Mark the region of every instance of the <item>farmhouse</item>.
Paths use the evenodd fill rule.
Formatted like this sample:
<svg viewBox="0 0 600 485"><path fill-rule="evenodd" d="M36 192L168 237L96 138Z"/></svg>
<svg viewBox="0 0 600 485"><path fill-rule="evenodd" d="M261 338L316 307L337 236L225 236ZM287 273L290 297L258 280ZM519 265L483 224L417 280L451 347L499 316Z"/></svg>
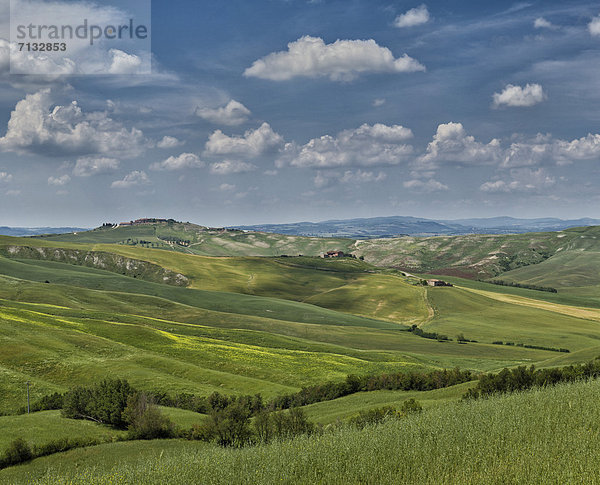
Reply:
<svg viewBox="0 0 600 485"><path fill-rule="evenodd" d="M332 258L343 257L347 256L343 251L339 251L335 250L337 251L326 251L328 252L323 255L324 258Z"/></svg>
<svg viewBox="0 0 600 485"><path fill-rule="evenodd" d="M454 286L450 283L437 279L431 279L427 280L427 286L440 287L450 287Z"/></svg>

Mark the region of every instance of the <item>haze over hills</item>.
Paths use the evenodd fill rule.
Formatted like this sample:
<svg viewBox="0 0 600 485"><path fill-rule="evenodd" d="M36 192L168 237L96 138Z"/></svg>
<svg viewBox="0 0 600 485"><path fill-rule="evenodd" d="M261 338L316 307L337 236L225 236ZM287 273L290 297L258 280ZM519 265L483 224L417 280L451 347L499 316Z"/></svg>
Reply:
<svg viewBox="0 0 600 485"><path fill-rule="evenodd" d="M276 234L321 237L362 238L383 238L401 236L463 235L468 234L504 234L563 230L574 227L600 225L600 219L584 218L567 220L556 218L541 218L527 219L502 216L487 218L469 218L449 220L438 220L408 216L390 216L384 217L346 219L336 219L318 222L307 222L228 226L229 229L272 233ZM0 226L0 235L22 237L50 234L64 234L87 231L91 228L71 227L12 227Z"/></svg>
<svg viewBox="0 0 600 485"><path fill-rule="evenodd" d="M46 234L58 234L88 231L90 228L66 227L12 227L0 226L0 235L19 237L25 237Z"/></svg>
<svg viewBox="0 0 600 485"><path fill-rule="evenodd" d="M331 220L320 222L303 222L284 224L269 224L231 227L238 229L292 235L323 237L375 238L392 237L401 235L420 236L445 235L483 234L504 234L562 230L573 227L600 225L600 219L583 218L574 220L564 220L556 218L547 218L525 219L506 217L480 218L449 220L435 220L405 216L392 216L388 217L362 218L343 220Z"/></svg>
<svg viewBox="0 0 600 485"><path fill-rule="evenodd" d="M125 225L113 225L107 224L90 231L56 235L50 234L34 237L49 242L67 244L119 245L121 253L128 256L135 254L136 248L157 249L202 256L262 257L295 256L320 256L329 251L342 251L380 267L391 267L416 274L424 273L480 279L494 278L503 273L547 261L546 266L558 259L564 260L569 256L596 281L593 271L597 264L596 257L600 250L599 241L600 226L581 227L555 231L514 234L478 234L387 237L383 238L315 237L221 228L211 228L173 220L146 219ZM545 286L556 287L555 282L549 280ZM569 277L574 278L583 273L577 271ZM553 280L544 273L543 279ZM23 239L22 245L32 245ZM535 277L528 273L527 279ZM534 285L541 282L528 281Z"/></svg>

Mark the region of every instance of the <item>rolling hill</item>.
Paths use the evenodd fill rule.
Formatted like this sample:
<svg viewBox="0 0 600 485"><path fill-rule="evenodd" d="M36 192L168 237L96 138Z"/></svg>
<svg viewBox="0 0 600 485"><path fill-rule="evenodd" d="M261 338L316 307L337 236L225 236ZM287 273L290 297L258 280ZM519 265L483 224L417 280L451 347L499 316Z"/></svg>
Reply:
<svg viewBox="0 0 600 485"><path fill-rule="evenodd" d="M573 220L565 220L554 218L522 219L510 217L479 218L450 220L435 220L404 216L364 218L341 220L329 220L321 222L303 222L284 224L271 224L244 226L233 226L234 229L292 235L326 237L369 238L396 237L400 235L417 236L478 234L509 234L546 231L557 231L574 227L600 225L600 220L588 218Z"/></svg>
<svg viewBox="0 0 600 485"><path fill-rule="evenodd" d="M79 385L89 385L109 376L125 378L139 389L168 394L189 393L204 397L216 391L225 395L260 394L268 399L329 381L340 382L352 374L361 376L451 368L490 371L521 365L555 366L586 362L600 355L600 306L597 265L599 227L579 228L551 233L364 240L326 239L211 229L176 223L153 223L136 226L106 227L83 233L28 238L0 237L0 408L4 427L13 438L23 426L42 427L41 443L51 435L75 435L101 442L121 439L112 429L62 418L54 410L23 417L14 415L25 403L25 383L29 381L32 400ZM357 393L305 406L309 418L326 426L377 406L400 406L406 399L415 398L436 413L459 399L472 382L427 392L385 390ZM98 457L118 456L119 450L151 456L160 444L134 444L100 444ZM557 294L478 281L478 276L559 288ZM203 416L171 408L164 411L187 427ZM351 251L364 259L314 257L330 248ZM214 450L209 446L173 441L165 444L167 450ZM426 273L441 274L453 287L422 286ZM22 470L39 470L37 463L58 463L59 455L37 460ZM66 453L87 460L87 449ZM0 473L0 478L14 476L11 468Z"/></svg>

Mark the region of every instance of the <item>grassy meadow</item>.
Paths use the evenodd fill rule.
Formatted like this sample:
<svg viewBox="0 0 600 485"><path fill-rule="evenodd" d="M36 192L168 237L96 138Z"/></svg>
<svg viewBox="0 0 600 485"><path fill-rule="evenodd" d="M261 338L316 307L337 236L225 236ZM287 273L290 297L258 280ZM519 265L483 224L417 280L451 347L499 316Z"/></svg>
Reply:
<svg viewBox="0 0 600 485"><path fill-rule="evenodd" d="M221 448L193 442L165 441L117 443L70 451L57 456L41 458L28 464L0 471L0 479L5 483L84 483L89 484L130 483L228 483L374 483L383 484L406 483L424 484L485 483L600 483L600 463L598 459L600 410L596 404L600 396L600 383L596 381L557 386L470 402L455 402L427 409L421 414L368 427L361 430L349 427L333 428L314 436L302 436L292 440L238 450Z"/></svg>
<svg viewBox="0 0 600 485"><path fill-rule="evenodd" d="M592 405L600 392L599 383L574 384L475 402L458 402L473 382L426 392L382 390L357 393L303 407L308 419L329 429L324 434L234 451L190 441L117 442L126 433L95 423L62 418L57 410L15 416L26 403L25 384L29 380L32 401L54 392L64 392L76 385L89 385L108 377L124 378L140 390L207 396L215 391L227 395L257 394L269 399L329 381L342 382L347 376L460 368L482 373L522 365L548 367L584 363L600 355L600 311L597 228L523 235L404 238L361 241L306 238L210 229L183 223L99 229L84 233L33 238L0 237L0 413L0 451L18 436L35 445L71 435L107 443L46 457L0 471L0 482L77 483L134 483L146 476L146 483L358 483L525 483L538 476L550 477L548 483L592 483L597 467L591 458L598 437L591 422L599 417ZM413 397L426 409L421 415L360 430L338 425L360 412L384 406L399 407ZM162 411L185 429L206 419L205 415L163 406ZM473 279L473 275L557 288L557 293L497 285ZM366 259L324 259L311 257L330 249L352 251ZM419 280L437 271L455 287L423 287ZM55 252L35 248L65 249L74 264L54 259ZM145 262L144 271L136 273L114 261ZM186 276L186 287L162 279L164 273ZM569 448L581 453L581 461L570 462L563 456ZM409 331L413 324L433 338L425 338ZM176 240L190 241L189 246L177 245ZM28 248L23 252L10 252L15 247Z"/></svg>

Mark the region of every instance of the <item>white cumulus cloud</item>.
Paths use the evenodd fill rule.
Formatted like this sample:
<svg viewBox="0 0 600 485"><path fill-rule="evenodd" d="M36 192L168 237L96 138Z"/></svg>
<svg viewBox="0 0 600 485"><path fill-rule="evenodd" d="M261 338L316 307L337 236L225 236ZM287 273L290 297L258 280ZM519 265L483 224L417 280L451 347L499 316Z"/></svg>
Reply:
<svg viewBox="0 0 600 485"><path fill-rule="evenodd" d="M578 161L592 160L600 158L600 134L588 134L587 136L569 141L568 140L554 139L548 135L538 135L530 140L521 141L512 143L505 153L501 166L504 168L514 168L532 166L544 164L566 165Z"/></svg>
<svg viewBox="0 0 600 485"><path fill-rule="evenodd" d="M157 143L157 147L162 149L166 149L173 148L181 146L185 144L185 141L181 141L175 137L169 136L165 136Z"/></svg>
<svg viewBox="0 0 600 485"><path fill-rule="evenodd" d="M6 151L13 151L21 153L34 153L49 156L59 156L77 154L118 154L124 157L136 156L142 153L147 143L141 131L135 128L127 129L112 119L104 112L84 113L76 101L66 106L52 106L49 89L44 89L28 95L24 99L18 102L10 118L6 135L0 139L0 148Z"/></svg>
<svg viewBox="0 0 600 485"><path fill-rule="evenodd" d="M437 169L441 163L447 162L471 165L479 165L492 164L498 162L502 156L502 151L499 140L493 139L487 144L476 141L474 137L468 134L461 123L450 122L445 124L440 124L437 129L432 141L427 145L426 153L417 158L416 167L421 170L430 170Z"/></svg>
<svg viewBox="0 0 600 485"><path fill-rule="evenodd" d="M557 28L551 22L542 17L539 17L534 20L534 28L539 29L552 29Z"/></svg>
<svg viewBox="0 0 600 485"><path fill-rule="evenodd" d="M418 7L410 9L405 13L397 16L394 22L394 25L399 28L411 27L424 24L428 22L430 18L429 12L425 4L423 4Z"/></svg>
<svg viewBox="0 0 600 485"><path fill-rule="evenodd" d="M119 160L117 159L106 157L82 157L77 160L74 168L73 169L73 175L79 177L87 177L95 175L110 173L115 171L119 168L120 164Z"/></svg>
<svg viewBox="0 0 600 485"><path fill-rule="evenodd" d="M174 171L189 168L201 168L205 166L205 164L196 154L190 153L183 153L178 156L172 156L161 162L153 163L150 167L151 170L162 171Z"/></svg>
<svg viewBox="0 0 600 485"><path fill-rule="evenodd" d="M542 102L546 99L546 95L543 90L542 86L534 83L535 84L528 84L524 87L508 84L501 93L494 93L493 98L494 106L498 107L503 105L513 107L529 107Z"/></svg>
<svg viewBox="0 0 600 485"><path fill-rule="evenodd" d="M256 170L257 166L253 164L246 162L241 161L223 160L225 161L216 162L212 164L210 169L211 173L221 175L226 175L236 173L244 173Z"/></svg>
<svg viewBox="0 0 600 485"><path fill-rule="evenodd" d="M414 179L403 182L403 186L408 189L411 190L423 192L428 192L445 191L450 188L448 186L434 179L430 179L425 181L418 179Z"/></svg>
<svg viewBox="0 0 600 485"><path fill-rule="evenodd" d="M390 49L378 45L373 39L365 40L339 40L327 45L321 38L308 36L304 36L296 41L289 43L287 51L275 52L255 61L243 74L247 77L254 77L276 81L283 81L298 77L307 77L311 78L326 77L334 81L348 81L352 80L362 73L373 72L405 72L424 71L425 67L416 60L406 54L396 59Z"/></svg>
<svg viewBox="0 0 600 485"><path fill-rule="evenodd" d="M246 122L251 114L251 111L241 103L235 100L230 100L225 106L217 108L196 108L196 115L215 124L220 124L230 126L238 125Z"/></svg>
<svg viewBox="0 0 600 485"><path fill-rule="evenodd" d="M598 17L594 17L588 25L588 29L591 35L594 36L600 36L600 15L596 16Z"/></svg>
<svg viewBox="0 0 600 485"><path fill-rule="evenodd" d="M0 183L5 182L3 183L8 183L12 181L13 180L13 176L10 174L6 172L0 172Z"/></svg>
<svg viewBox="0 0 600 485"><path fill-rule="evenodd" d="M147 185L151 183L147 175L144 171L133 171L128 174L121 180L114 181L111 185L111 188L125 189L141 185Z"/></svg>
<svg viewBox="0 0 600 485"><path fill-rule="evenodd" d="M111 62L107 73L114 74L135 74L147 72L147 68L140 57L134 54L130 54L118 49L110 49L109 54L111 57Z"/></svg>
<svg viewBox="0 0 600 485"><path fill-rule="evenodd" d="M66 174L61 176L57 177L52 176L48 178L48 185L57 186L63 186L67 184L71 181L71 177Z"/></svg>
<svg viewBox="0 0 600 485"><path fill-rule="evenodd" d="M480 186L480 191L491 193L529 192L536 192L551 187L556 183L555 178L551 176L542 168L534 170L525 168L520 169L515 169L510 171L510 179L504 180L498 180L486 182Z"/></svg>
<svg viewBox="0 0 600 485"><path fill-rule="evenodd" d="M413 136L412 131L400 125L394 125L390 126L378 123L373 125L364 124L353 130L345 130L334 136L326 135L311 140L303 146L298 146L292 143L286 145L278 162L278 167L287 164L297 167L328 168L355 166L396 165L408 160L413 152L413 147L405 142Z"/></svg>
<svg viewBox="0 0 600 485"><path fill-rule="evenodd" d="M259 156L283 144L284 141L282 136L273 131L269 124L265 122L258 128L254 130L247 130L243 136L229 136L224 134L221 130L217 130L211 134L205 146L205 153L211 155L237 155L254 158Z"/></svg>

